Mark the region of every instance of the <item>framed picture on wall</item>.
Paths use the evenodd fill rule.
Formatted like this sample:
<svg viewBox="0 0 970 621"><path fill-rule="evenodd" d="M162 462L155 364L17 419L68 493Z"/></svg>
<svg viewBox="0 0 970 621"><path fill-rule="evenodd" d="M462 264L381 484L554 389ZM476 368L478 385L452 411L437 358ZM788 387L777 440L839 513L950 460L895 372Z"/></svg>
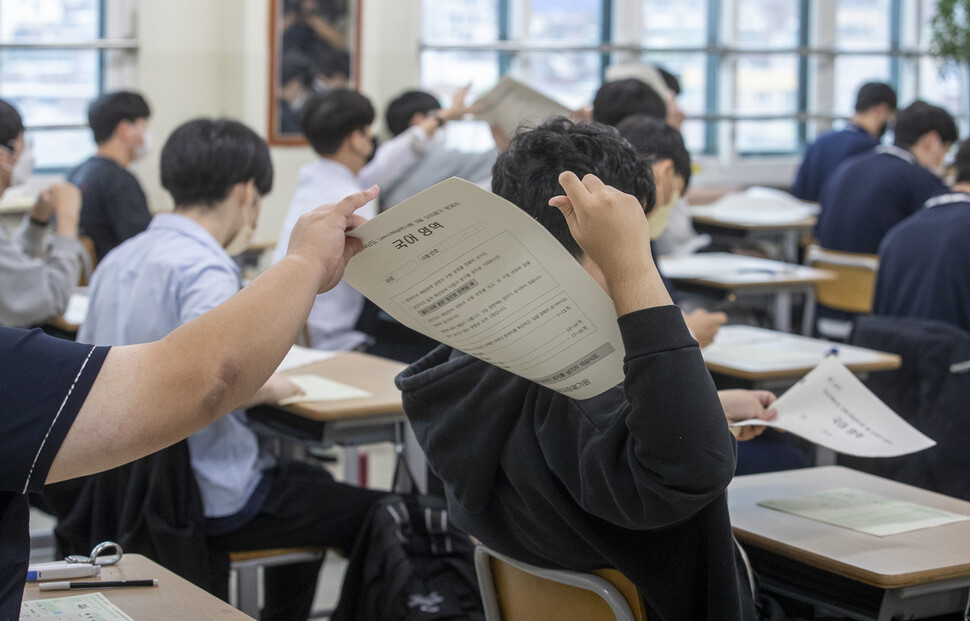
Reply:
<svg viewBox="0 0 970 621"><path fill-rule="evenodd" d="M305 145L300 129L300 117L303 105L313 96L333 88L357 88L359 84L360 5L363 0L270 0L270 40L269 143L277 145Z"/></svg>

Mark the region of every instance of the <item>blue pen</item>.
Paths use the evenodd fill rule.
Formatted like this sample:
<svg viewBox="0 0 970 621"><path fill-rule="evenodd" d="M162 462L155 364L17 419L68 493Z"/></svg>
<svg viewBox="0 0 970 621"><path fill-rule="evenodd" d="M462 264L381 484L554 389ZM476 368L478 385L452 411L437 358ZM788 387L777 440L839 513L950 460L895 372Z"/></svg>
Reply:
<svg viewBox="0 0 970 621"><path fill-rule="evenodd" d="M832 346L826 353L825 356L827 357L833 355L838 355L839 351L837 347Z"/></svg>

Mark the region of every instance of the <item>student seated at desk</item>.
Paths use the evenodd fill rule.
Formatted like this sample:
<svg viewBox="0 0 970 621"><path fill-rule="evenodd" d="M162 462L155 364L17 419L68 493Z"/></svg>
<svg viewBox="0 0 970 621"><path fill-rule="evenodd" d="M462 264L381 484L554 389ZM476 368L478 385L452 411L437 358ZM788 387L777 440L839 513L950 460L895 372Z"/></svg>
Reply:
<svg viewBox="0 0 970 621"><path fill-rule="evenodd" d="M78 216L82 199L78 189L69 183L55 183L40 195L35 205L28 211L14 236L10 236L0 224L0 326L26 327L40 324L63 314L79 278L82 257L85 251L78 240ZM33 157L24 140L24 128L21 116L11 104L0 99L0 197L9 187L24 184L32 171ZM56 215L54 235L48 235L50 221Z"/></svg>
<svg viewBox="0 0 970 621"><path fill-rule="evenodd" d="M894 145L877 147L871 151L851 158L841 165L824 187L821 196L821 211L815 233L822 248L840 251L875 254L883 238L892 227L918 210L929 199L948 190L940 178L944 155L959 136L952 116L944 109L918 100L898 114L894 130Z"/></svg>
<svg viewBox="0 0 970 621"><path fill-rule="evenodd" d="M293 226L301 216L321 204L378 184L382 186L391 184L420 157L441 125L436 117L429 117L387 142L375 153L371 127L375 117L374 107L364 95L348 89L335 89L309 101L304 107L301 121L303 133L319 157L316 161L300 168L298 186L282 224L273 259L278 261L285 253ZM308 321L309 345L317 349L344 351L360 348L368 342L368 336L357 327L364 305L364 297L344 281L331 291L319 297ZM459 118L467 111L462 98L456 98L453 105L439 114L439 118L447 121ZM359 212L367 218L376 216L376 205L368 205Z"/></svg>
<svg viewBox="0 0 970 621"><path fill-rule="evenodd" d="M158 342L114 348L94 347L13 328L0 328L0 363L4 380L0 384L0 453L0 620L18 619L30 552L27 493L39 493L45 484L105 471L167 447L209 424L246 401L275 370L304 324L315 295L332 287L341 278L346 261L362 247L344 234L363 221L352 213L377 193L358 194L304 216L294 230L288 255L228 301L173 331Z"/></svg>
<svg viewBox="0 0 970 621"><path fill-rule="evenodd" d="M145 230L152 218L146 197L137 179L128 169L133 162L145 156L151 147L151 136L148 128L149 106L141 95L131 92L116 92L105 95L92 103L88 111L89 123L98 149L96 154L68 173L68 180L81 188L83 196L80 225L82 233L94 242L96 257L98 262L112 249L127 239Z"/></svg>
<svg viewBox="0 0 970 621"><path fill-rule="evenodd" d="M948 322L970 332L970 222L970 139L962 143L955 160L956 182L951 192L931 198L919 211L890 230L879 249L880 261L872 310L875 314L902 317L917 317Z"/></svg>
<svg viewBox="0 0 970 621"><path fill-rule="evenodd" d="M644 214L655 202L650 168L612 128L557 119L518 134L494 166L493 191L535 217L613 298L626 349L625 382L596 397L578 402L444 345L407 369L396 381L403 393L405 409L433 471L443 479L452 521L493 549L531 564L585 570L613 566L632 580L642 594L650 621L732 620L756 618L755 606L733 542L724 490L733 476L736 445L725 419L772 418L770 393L735 391L718 394L679 309L672 305L650 253L650 227Z"/></svg>
<svg viewBox="0 0 970 621"><path fill-rule="evenodd" d="M792 195L806 201L818 202L824 185L841 163L854 155L862 153L876 147L896 113L897 103L896 92L886 83L870 82L863 85L857 93L854 115L843 129L822 134L807 148L791 191Z"/></svg>
<svg viewBox="0 0 970 621"><path fill-rule="evenodd" d="M232 249L246 246L255 228L261 200L272 188L273 170L267 144L250 129L235 121L199 119L183 124L171 134L161 154L161 182L174 198L175 212L156 216L147 230L119 246L100 263L91 282L89 312L77 340L98 345L126 345L155 341L232 297L239 289L239 269L231 257ZM226 551L301 546L332 547L349 551L372 505L383 493L336 482L325 469L300 462L280 460L261 450L255 433L247 426L243 410L237 410L189 437L188 445L192 469L201 494L207 542L211 550ZM267 569L265 619L296 620L308 616L321 562ZM296 385L275 374L243 407L276 402L299 391ZM264 322L275 322L274 313L260 312ZM232 338L248 340L252 334L241 332Z"/></svg>

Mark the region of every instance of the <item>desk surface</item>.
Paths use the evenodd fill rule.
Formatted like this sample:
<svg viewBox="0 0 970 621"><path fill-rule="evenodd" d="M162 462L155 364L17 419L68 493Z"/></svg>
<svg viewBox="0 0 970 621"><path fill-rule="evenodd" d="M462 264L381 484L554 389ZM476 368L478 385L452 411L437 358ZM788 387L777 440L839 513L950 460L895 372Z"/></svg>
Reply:
<svg viewBox="0 0 970 621"><path fill-rule="evenodd" d="M758 381L800 377L812 370L833 348L837 349L840 360L851 370L856 373L897 369L902 363L899 355L842 344L835 344L824 340L750 326L732 325L721 327L713 343L702 350L706 366L712 371L728 376L750 381Z"/></svg>
<svg viewBox="0 0 970 621"><path fill-rule="evenodd" d="M850 487L904 501L912 502L959 514L970 515L970 503L839 466L831 466L736 477L729 488L728 499L733 527L737 538L742 542L860 582L881 588L899 588L970 575L970 520L884 537L878 537L757 506L758 501L783 498L841 487Z"/></svg>
<svg viewBox="0 0 970 621"><path fill-rule="evenodd" d="M836 278L831 272L785 262L728 253L700 253L695 255L661 257L658 261L658 267L664 276L671 279L719 289L734 289L783 287L797 285L808 285Z"/></svg>
<svg viewBox="0 0 970 621"><path fill-rule="evenodd" d="M281 407L281 409L315 421L323 421L391 414L399 414L403 411L401 394L394 384L394 378L408 366L399 362L358 352L344 352L330 359L286 371L287 375L315 374L371 393L369 397L319 402L300 403Z"/></svg>
<svg viewBox="0 0 970 621"><path fill-rule="evenodd" d="M814 228L817 222L817 215L807 215L801 211L768 215L762 215L745 211L731 212L713 207L705 206L689 207L689 213L695 225L703 225L745 231L782 231L794 229L799 230L808 230Z"/></svg>
<svg viewBox="0 0 970 621"><path fill-rule="evenodd" d="M205 621L209 620L252 621L250 617L143 556L136 554L125 554L117 565L103 567L101 578L75 579L71 581L126 580L157 578L159 583L157 587L110 589L105 589L101 591L113 604L138 621ZM53 599L88 593L93 591L60 591L40 592L36 583L28 583L24 591L24 600Z"/></svg>

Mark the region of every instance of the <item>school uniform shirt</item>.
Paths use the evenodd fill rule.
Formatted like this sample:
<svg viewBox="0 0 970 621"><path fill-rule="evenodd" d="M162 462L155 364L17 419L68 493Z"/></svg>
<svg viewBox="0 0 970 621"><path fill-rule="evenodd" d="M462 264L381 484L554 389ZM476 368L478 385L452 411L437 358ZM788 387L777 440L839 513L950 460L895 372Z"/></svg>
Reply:
<svg viewBox="0 0 970 621"><path fill-rule="evenodd" d="M89 392L108 352L108 348L93 347L47 336L38 330L29 331L10 328L0 328L0 432L0 545L0 621L16 621L19 616L30 551L28 493L41 493L53 461Z"/></svg>
<svg viewBox="0 0 970 621"><path fill-rule="evenodd" d="M874 298L874 314L900 317L914 317L944 321L970 332L970 193L948 193L929 200L921 210L892 229L879 248L880 261Z"/></svg>
<svg viewBox="0 0 970 621"><path fill-rule="evenodd" d="M70 171L66 179L80 188L82 195L82 204L79 223L82 234L93 240L98 261L104 258L107 253L124 241L145 230L152 218L145 195L135 176L129 171L110 158L94 156Z"/></svg>
<svg viewBox="0 0 970 621"><path fill-rule="evenodd" d="M498 154L497 148L475 153L466 153L446 148L439 144L432 142L421 157L407 170L401 175L397 182L382 188L379 201L383 209L387 209L450 177L457 177L485 187L490 187L491 171Z"/></svg>
<svg viewBox="0 0 970 621"><path fill-rule="evenodd" d="M47 228L30 222L29 216L25 216L17 232L11 237L0 225L0 325L15 327L29 327L60 315L66 310L73 288L78 282L80 266L80 257L84 251L77 239L58 235L47 236Z"/></svg>
<svg viewBox="0 0 970 621"><path fill-rule="evenodd" d="M919 165L911 153L896 146L880 146L869 152L853 157L840 166L823 190L821 200L821 211L815 233L822 247L833 250L873 254L877 253L882 240L892 227L914 213L931 198L949 190L936 175Z"/></svg>
<svg viewBox="0 0 970 621"><path fill-rule="evenodd" d="M325 157L300 168L297 188L282 225L274 254L274 261L278 261L286 255L292 230L301 216L322 205L336 203L349 195L367 189L376 184L383 187L392 185L423 153L429 142L427 134L419 127L413 127L380 146L373 160L356 175L347 166ZM366 343L369 336L356 329L364 304L364 297L346 282L341 281L333 289L316 297L307 322L310 344L313 348L336 351L352 350ZM376 204L372 201L355 212L367 219L377 214Z"/></svg>
<svg viewBox="0 0 970 621"><path fill-rule="evenodd" d="M841 130L828 132L818 137L814 143L807 148L791 191L794 196L800 199L815 202L819 201L825 182L830 178L841 163L854 155L870 150L878 145L879 141L873 137L863 128L853 123Z"/></svg>
<svg viewBox="0 0 970 621"><path fill-rule="evenodd" d="M131 345L159 340L175 329L217 306L239 291L239 268L215 238L199 224L177 212L156 215L147 230L119 246L100 263L91 280L88 315L78 334L78 341L100 345ZM271 455L260 452L256 435L246 424L244 411L237 410L188 437L191 464L202 496L204 515L208 518L220 518L243 514L250 516L257 512L269 486L263 482L264 472L276 464Z"/></svg>

